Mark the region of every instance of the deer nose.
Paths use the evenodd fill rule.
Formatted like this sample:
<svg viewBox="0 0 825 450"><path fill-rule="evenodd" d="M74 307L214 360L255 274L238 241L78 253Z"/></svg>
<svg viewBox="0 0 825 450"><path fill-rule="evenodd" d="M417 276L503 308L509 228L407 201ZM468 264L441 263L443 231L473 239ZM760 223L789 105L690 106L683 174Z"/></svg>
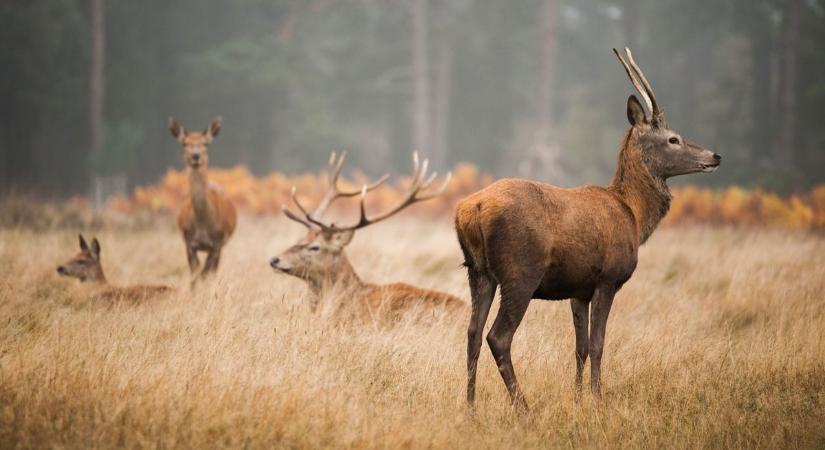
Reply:
<svg viewBox="0 0 825 450"><path fill-rule="evenodd" d="M62 275L65 274L66 270L63 266L58 266L57 269L57 273Z"/></svg>
<svg viewBox="0 0 825 450"><path fill-rule="evenodd" d="M721 155L714 153L713 157L716 162L720 162L722 158Z"/></svg>
<svg viewBox="0 0 825 450"><path fill-rule="evenodd" d="M270 266L273 268L277 268L278 264L280 260L278 257L273 257L270 261Z"/></svg>
<svg viewBox="0 0 825 450"><path fill-rule="evenodd" d="M192 161L194 162L198 162L200 158L200 154L198 153L193 153L191 156Z"/></svg>

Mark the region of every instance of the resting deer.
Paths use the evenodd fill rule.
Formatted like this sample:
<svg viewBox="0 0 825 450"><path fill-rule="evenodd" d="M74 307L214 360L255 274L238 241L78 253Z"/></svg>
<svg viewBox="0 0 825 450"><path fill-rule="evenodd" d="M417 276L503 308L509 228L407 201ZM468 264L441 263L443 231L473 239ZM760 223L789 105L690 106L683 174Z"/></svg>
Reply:
<svg viewBox="0 0 825 450"><path fill-rule="evenodd" d="M378 285L365 282L357 275L344 252L345 247L352 241L355 231L388 218L413 204L433 198L443 192L452 177L449 173L441 186L428 194L420 194L428 189L436 177L435 173L427 177L427 160L421 166L416 153L414 157L414 171L410 188L401 201L391 209L368 219L364 205L366 194L386 181L386 175L372 184L364 185L361 190L345 191L338 188L338 180L345 157L344 153L338 159L333 152L328 165L328 190L316 208L310 214L298 200L293 186L292 199L304 217L291 212L285 205L283 209L287 217L305 226L308 230L305 236L282 254L271 259L270 266L277 271L297 277L305 281L317 298L333 288L345 291L354 298L362 299L371 312L382 311L400 315L404 310L419 306L445 308L451 310L463 308L465 303L450 294L424 289L401 283ZM338 198L360 196L360 217L357 223L342 227L320 220L327 208Z"/></svg>
<svg viewBox="0 0 825 450"><path fill-rule="evenodd" d="M81 234L79 238L80 252L75 256L65 263L57 267L58 274L76 278L83 282L88 282L100 288L97 296L108 299L118 299L136 301L159 296L174 291L171 287L159 285L150 286L140 285L125 287L118 287L109 285L101 267L101 248L97 238L93 239L90 248Z"/></svg>
<svg viewBox="0 0 825 450"><path fill-rule="evenodd" d="M208 146L218 134L223 120L219 117L210 123L203 132L187 132L181 124L173 118L169 118L171 134L183 145L185 163L189 173L189 194L179 213L177 222L185 241L188 263L192 274L199 278L217 270L222 249L234 231L238 219L235 207L219 186L209 182L207 177L208 155ZM208 252L202 271L197 273L200 266L197 251Z"/></svg>
<svg viewBox="0 0 825 450"><path fill-rule="evenodd" d="M668 210L671 197L666 181L669 177L698 172L711 172L720 165L721 156L686 139L668 127L650 84L626 48L626 59L613 49L650 112L648 117L636 96L631 94L627 102L627 116L631 126L622 140L614 180L606 187L588 186L566 189L534 181L515 179L503 179L468 197L457 205L455 226L467 269L472 299L472 312L468 329L467 365L468 371L467 400L472 405L475 394L476 370L481 344L481 336L496 289L501 288L501 307L486 339L514 405L526 408L526 402L518 385L511 360L511 343L531 299L559 300L570 298L576 339L576 393L581 391L583 367L588 355L591 360L591 391L597 401L601 394L601 366L606 324L615 294L631 276L636 266L639 246L646 241Z"/></svg>

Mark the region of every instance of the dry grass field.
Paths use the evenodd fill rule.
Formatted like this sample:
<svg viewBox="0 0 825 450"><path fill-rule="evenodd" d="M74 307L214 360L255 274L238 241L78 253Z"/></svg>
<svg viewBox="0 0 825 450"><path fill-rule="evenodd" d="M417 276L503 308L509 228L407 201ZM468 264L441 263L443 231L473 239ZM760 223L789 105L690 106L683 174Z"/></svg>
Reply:
<svg viewBox="0 0 825 450"><path fill-rule="evenodd" d="M573 330L569 303L534 301L514 342L514 364L532 409L527 415L514 414L486 343L480 359L477 411L472 415L465 406L466 317L438 316L426 321L404 321L395 326L340 320L332 306L349 298L325 298L314 313L302 283L271 271L267 260L297 239L304 230L286 221L245 218L225 251L217 278L190 293L183 244L171 221L143 229L109 228L99 231L104 269L112 284L165 283L179 287L177 294L136 306L91 301L86 288L55 273L55 267L76 252L76 229L35 232L24 229L0 229L0 448L537 448L825 448L825 238L811 234L702 228L662 229L642 248L637 273L618 294L609 323L604 363L604 404L597 409L586 392L579 404L573 398ZM400 218L360 232L347 252L363 279L382 282L404 281L469 297L457 244L449 223L417 223Z"/></svg>

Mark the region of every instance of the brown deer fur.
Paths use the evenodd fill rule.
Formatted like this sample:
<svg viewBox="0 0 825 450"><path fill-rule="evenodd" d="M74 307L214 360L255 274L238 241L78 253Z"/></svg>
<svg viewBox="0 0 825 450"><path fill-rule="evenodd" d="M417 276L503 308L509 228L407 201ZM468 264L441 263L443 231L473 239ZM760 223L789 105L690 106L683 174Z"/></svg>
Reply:
<svg viewBox="0 0 825 450"><path fill-rule="evenodd" d="M468 372L467 400L472 404L474 400L477 362L481 345L481 336L496 289L500 285L501 307L486 339L514 404L526 408L526 403L517 383L510 354L512 340L531 299L559 300L571 298L576 340L576 388L580 391L584 362L591 357L591 390L595 398L600 398L600 370L606 324L614 295L635 271L639 245L645 242L667 212L671 197L665 179L676 175L714 170L722 159L711 151L689 142L667 127L649 84L626 49L631 66L620 59L651 110L649 119L635 95L628 98L627 111L631 126L622 140L614 179L607 187L589 186L567 189L535 181L512 179L500 180L466 198L456 208L455 227L467 266L472 299L472 312L468 330L467 368Z"/></svg>
<svg viewBox="0 0 825 450"><path fill-rule="evenodd" d="M89 247L82 235L79 235L80 252L65 263L57 267L58 274L76 278L85 283L90 283L98 288L95 293L94 297L109 300L122 300L136 302L156 297L173 292L173 288L161 285L138 285L123 287L109 285L102 269L100 255L101 249L98 241L95 237Z"/></svg>
<svg viewBox="0 0 825 450"><path fill-rule="evenodd" d="M222 121L220 117L213 120L203 132L186 132L182 125L174 119L170 117L170 129L172 134L183 146L184 158L189 174L189 194L179 212L177 223L183 235L186 247L188 263L192 274L201 277L217 270L222 249L234 231L237 221L237 214L234 206L219 186L210 183L207 176L208 158L208 146L219 133ZM201 272L197 273L200 266L197 251L207 252L207 257Z"/></svg>
<svg viewBox="0 0 825 450"><path fill-rule="evenodd" d="M337 182L345 155L337 160L333 152L329 165L328 192L312 213L307 213L297 200L293 187L293 200L305 215L303 219L285 209L286 216L308 228L307 234L297 243L278 256L271 259L270 266L277 271L297 277L307 282L312 292L318 297L334 289L362 302L359 306L364 306L364 313L373 316L377 313L398 317L405 311L418 307L429 308L441 308L452 311L466 308L465 303L451 294L423 289L401 283L379 285L363 282L356 273L343 250L350 243L356 230L389 217L414 203L432 198L443 191L450 179L449 175L440 188L429 194L419 195L419 191L428 189L436 174L426 178L426 160L421 168L416 155L414 159L414 175L408 194L397 206L388 211L368 219L364 210L364 200L367 192L377 187L386 180L386 176L374 183L359 190L347 192L339 190ZM332 201L342 197L351 197L361 194L361 218L357 224L349 227L340 227L318 221Z"/></svg>
<svg viewBox="0 0 825 450"><path fill-rule="evenodd" d="M344 249L351 241L354 232L329 233L319 229L310 229L304 238L280 255L272 259L270 264L277 271L297 277L305 281L317 299L334 290L350 297L362 307L366 315L373 316L377 314L397 316L408 310L418 307L429 308L442 308L452 311L466 309L465 303L456 297L446 293L418 288L404 283L397 283L381 285L365 282L357 274L346 256Z"/></svg>

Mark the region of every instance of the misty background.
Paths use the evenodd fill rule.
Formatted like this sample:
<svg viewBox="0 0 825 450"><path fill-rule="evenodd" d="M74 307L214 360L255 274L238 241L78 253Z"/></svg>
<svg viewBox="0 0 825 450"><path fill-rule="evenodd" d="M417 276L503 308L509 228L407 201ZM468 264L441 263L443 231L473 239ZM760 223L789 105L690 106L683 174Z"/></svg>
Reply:
<svg viewBox="0 0 825 450"><path fill-rule="evenodd" d="M610 48L628 46L651 82L672 128L723 155L723 166L712 177L690 176L687 183L763 187L784 192L801 191L825 180L825 161L825 0L526 0L510 1L486 0L7 0L0 3L0 192L32 192L53 197L89 192L92 180L114 176L124 189L158 180L169 167L182 168L180 147L168 131L167 118L174 115L190 130L203 129L214 116L224 116L223 130L210 148L210 166L247 165L253 173L319 171L331 150L350 150L349 166L370 174L408 170L410 152L416 148L442 170L465 160L496 176L523 176L560 184L605 183L612 177L619 140L627 125L625 104L632 87Z"/></svg>

